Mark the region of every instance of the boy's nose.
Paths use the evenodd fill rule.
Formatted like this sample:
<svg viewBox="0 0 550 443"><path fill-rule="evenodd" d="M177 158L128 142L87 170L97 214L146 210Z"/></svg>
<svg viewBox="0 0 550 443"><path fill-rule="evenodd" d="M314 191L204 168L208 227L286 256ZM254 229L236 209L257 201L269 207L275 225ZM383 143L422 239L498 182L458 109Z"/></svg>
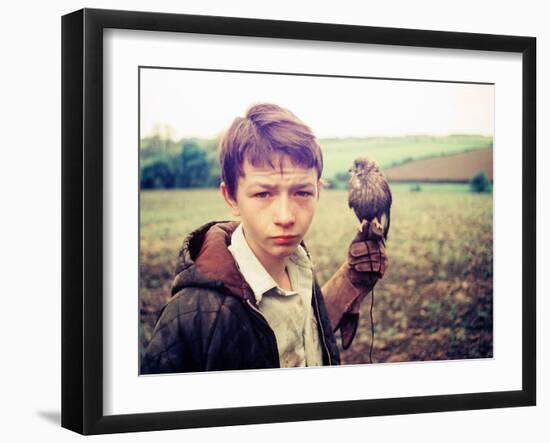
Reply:
<svg viewBox="0 0 550 443"><path fill-rule="evenodd" d="M274 223L281 226L288 226L293 224L295 220L293 212L291 207L291 203L287 197L283 196L278 200L277 204Z"/></svg>

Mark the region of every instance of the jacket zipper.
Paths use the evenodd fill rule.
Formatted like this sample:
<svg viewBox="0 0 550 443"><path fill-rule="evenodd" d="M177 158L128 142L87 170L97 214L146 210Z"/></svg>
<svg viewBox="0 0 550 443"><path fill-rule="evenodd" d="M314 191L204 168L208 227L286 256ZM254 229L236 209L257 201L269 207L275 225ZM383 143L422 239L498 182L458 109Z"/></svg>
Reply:
<svg viewBox="0 0 550 443"><path fill-rule="evenodd" d="M280 359L278 351L278 348L276 340L274 333L266 319L259 309L254 306L249 299L246 299L246 302L252 310L256 312L260 318L264 321L267 328L270 333L271 333L272 337L272 341L274 345L275 352L274 353L275 360L278 364L279 368L280 366Z"/></svg>
<svg viewBox="0 0 550 443"><path fill-rule="evenodd" d="M312 291L315 307L316 308L318 324L321 330L321 336L324 347L327 354L329 365L333 366L332 365L332 361L330 353L327 345L325 340L325 336L322 324L322 320L321 320L317 301L315 285L315 278L314 281Z"/></svg>

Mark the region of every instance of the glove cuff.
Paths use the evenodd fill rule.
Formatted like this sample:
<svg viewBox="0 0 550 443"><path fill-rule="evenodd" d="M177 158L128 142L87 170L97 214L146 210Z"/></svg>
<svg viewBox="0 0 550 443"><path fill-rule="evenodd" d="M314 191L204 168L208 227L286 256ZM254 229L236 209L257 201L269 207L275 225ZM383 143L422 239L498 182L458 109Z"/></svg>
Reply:
<svg viewBox="0 0 550 443"><path fill-rule="evenodd" d="M372 287L365 287L359 288L350 282L349 273L350 269L347 262L342 265L328 282L323 286L322 290L333 329L335 333L339 328L342 335L342 345L345 351L350 346L355 336L359 319L359 309L362 301L372 289Z"/></svg>
<svg viewBox="0 0 550 443"><path fill-rule="evenodd" d="M351 344L355 336L357 329L359 321L359 313L347 312L349 313L344 313L340 321L339 327L341 332L342 344L343 349L347 350Z"/></svg>

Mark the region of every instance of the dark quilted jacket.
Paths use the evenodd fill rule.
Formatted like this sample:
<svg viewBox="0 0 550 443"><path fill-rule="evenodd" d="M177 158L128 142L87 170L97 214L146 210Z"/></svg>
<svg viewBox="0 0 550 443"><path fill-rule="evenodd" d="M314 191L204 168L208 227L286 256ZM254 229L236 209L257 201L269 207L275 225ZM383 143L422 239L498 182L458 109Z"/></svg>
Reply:
<svg viewBox="0 0 550 443"><path fill-rule="evenodd" d="M269 368L279 367L279 358L275 335L256 306L253 292L240 273L228 248L231 234L237 226L237 222L213 222L203 226L190 234L184 241L172 286L172 298L161 310L150 342L142 359L141 374ZM312 304L318 322L324 365L336 365L340 363L337 345L319 286L315 280L313 291Z"/></svg>

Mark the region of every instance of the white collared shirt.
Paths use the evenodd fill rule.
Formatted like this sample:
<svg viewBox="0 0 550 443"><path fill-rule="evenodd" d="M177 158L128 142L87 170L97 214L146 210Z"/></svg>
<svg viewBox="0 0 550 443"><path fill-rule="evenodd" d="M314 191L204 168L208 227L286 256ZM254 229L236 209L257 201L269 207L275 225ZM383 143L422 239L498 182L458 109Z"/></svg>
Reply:
<svg viewBox="0 0 550 443"><path fill-rule="evenodd" d="M238 266L241 273L251 288L255 295L257 307L264 316L275 334L281 367L322 366L322 354L316 321L312 306L312 295L313 279L312 264L303 247L299 245L289 259L286 267L293 291L287 291L279 287L254 254L247 242L243 230L241 223L231 236L231 244L228 248L232 254Z"/></svg>

